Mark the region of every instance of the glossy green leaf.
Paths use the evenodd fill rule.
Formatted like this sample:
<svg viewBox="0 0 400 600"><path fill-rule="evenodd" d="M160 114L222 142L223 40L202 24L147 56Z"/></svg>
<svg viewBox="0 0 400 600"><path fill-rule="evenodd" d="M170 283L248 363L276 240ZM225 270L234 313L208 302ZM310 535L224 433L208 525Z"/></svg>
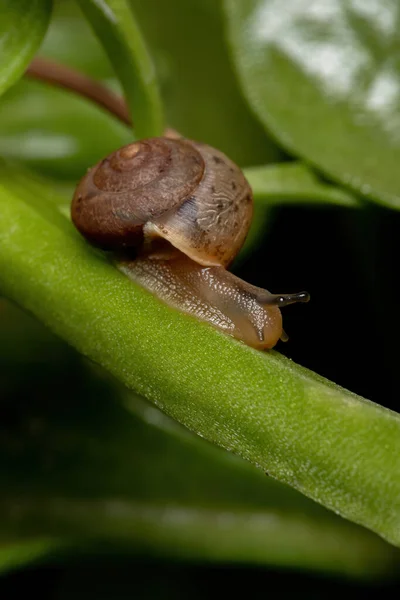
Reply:
<svg viewBox="0 0 400 600"><path fill-rule="evenodd" d="M0 0L0 95L20 78L40 44L47 28L50 17L52 5L52 0Z"/></svg>
<svg viewBox="0 0 400 600"><path fill-rule="evenodd" d="M349 392L273 352L265 353L258 352L189 317L167 307L114 269L101 254L91 249L54 208L54 213L40 194L10 188L11 169L3 169L0 178L0 285L3 292L31 312L82 353L102 365L125 384L154 402L168 414L205 438L253 462L277 479L290 485L345 517L368 527L395 544L400 544L400 416Z"/></svg>
<svg viewBox="0 0 400 600"><path fill-rule="evenodd" d="M328 184L319 179L315 172L306 165L299 162L289 162L256 167L252 167L245 170L245 174L253 190L255 202L269 205L286 203L325 204L332 204L347 207L358 207L363 204L352 194L334 185Z"/></svg>
<svg viewBox="0 0 400 600"><path fill-rule="evenodd" d="M163 110L157 84L155 70L138 25L131 10L127 0L104 0L100 2L93 0L80 0L80 5L83 11L103 45L124 89L125 96L131 111L134 127L137 137L142 138L160 135L164 132Z"/></svg>
<svg viewBox="0 0 400 600"><path fill-rule="evenodd" d="M339 181L364 195L395 208L400 208L400 173L398 166L400 159L400 64L398 48L398 33L400 25L400 14L397 0L378 0L341 2L329 0L323 2L263 0L224 0L230 45L243 89L251 105L262 122L288 150L305 158L334 180Z"/></svg>
<svg viewBox="0 0 400 600"><path fill-rule="evenodd" d="M399 553L370 532L343 520L286 486L266 477L260 470L195 436L143 400L134 397L96 370L88 368L76 353L33 320L3 301L0 305L0 376L2 383L0 439L0 539L15 539L13 547L9 542L0 557L0 568L10 566L10 558L18 554L19 562L37 559L39 552L95 552L105 546L109 555L122 547L127 552L137 551L188 559L267 564L326 571L369 578L391 571Z"/></svg>
<svg viewBox="0 0 400 600"><path fill-rule="evenodd" d="M221 0L170 0L164 3L157 0L130 0L147 40L158 72L168 123L189 138L205 141L227 153L232 159L242 165L260 164L279 160L282 153L276 144L262 130L243 97L233 70L224 36Z"/></svg>

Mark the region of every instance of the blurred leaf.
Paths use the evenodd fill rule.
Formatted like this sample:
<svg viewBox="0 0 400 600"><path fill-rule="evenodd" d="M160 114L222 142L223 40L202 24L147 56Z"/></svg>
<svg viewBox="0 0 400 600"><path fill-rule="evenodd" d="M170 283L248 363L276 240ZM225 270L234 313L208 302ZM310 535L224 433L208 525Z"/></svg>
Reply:
<svg viewBox="0 0 400 600"><path fill-rule="evenodd" d="M29 80L20 82L0 99L0 151L3 156L18 159L33 168L53 177L75 181L83 175L89 167L114 150L132 141L133 133L113 117L96 106L72 93ZM68 64L96 78L106 80L105 84L118 88L118 83L112 79L113 73L107 57L75 3L65 1L56 3L54 14L40 53Z"/></svg>
<svg viewBox="0 0 400 600"><path fill-rule="evenodd" d="M113 268L101 254L88 246L54 208L54 215L41 194L11 187L9 181L19 173L3 167L0 176L0 288L81 352L103 366L126 385L148 398L177 420L209 440L250 460L279 480L292 486L336 512L377 532L394 544L399 544L400 490L400 419L397 414L350 393L274 352L258 352L218 332L209 326L169 308Z"/></svg>
<svg viewBox="0 0 400 600"><path fill-rule="evenodd" d="M230 42L242 85L248 99L262 122L288 150L305 158L330 176L364 195L395 208L400 208L400 144L400 55L398 51L398 33L400 25L400 12L397 0L379 0L339 2L332 0L321 2L290 0L284 3L277 0L224 0Z"/></svg>
<svg viewBox="0 0 400 600"><path fill-rule="evenodd" d="M21 81L0 100L0 151L3 156L15 158L36 169L55 177L78 180L89 167L114 150L132 141L133 136L131 131L107 113L91 103L73 94L31 81Z"/></svg>
<svg viewBox="0 0 400 600"><path fill-rule="evenodd" d="M0 95L15 82L23 73L40 44L45 33L50 17L52 6L52 0L0 0Z"/></svg>
<svg viewBox="0 0 400 600"><path fill-rule="evenodd" d="M59 543L52 539L42 538L13 541L4 541L0 542L0 574L5 571L21 567L44 558L54 550L62 548L62 543Z"/></svg>
<svg viewBox="0 0 400 600"><path fill-rule="evenodd" d="M104 0L100 3L96 0L80 0L80 6L103 45L124 89L126 99L129 105L137 137L142 138L160 135L164 132L163 112L156 79L155 70L138 26L127 0Z"/></svg>
<svg viewBox="0 0 400 600"><path fill-rule="evenodd" d="M36 557L27 550L35 543L46 552L69 549L69 554L105 548L109 554L123 548L128 552L137 551L180 558L267 564L327 571L365 577L376 576L391 570L398 553L374 535L341 519L287 487L269 478L252 466L191 434L147 403L118 387L101 373L86 366L78 355L21 312L2 302L0 306L0 348L16 343L11 355L0 355L0 376L2 383L0 438L0 538L14 538L18 548L18 537L31 537L31 544L21 545L20 562ZM47 546L38 542L45 537L54 541Z"/></svg>
<svg viewBox="0 0 400 600"><path fill-rule="evenodd" d="M168 123L188 137L206 142L220 149L241 165L247 165L279 160L281 152L274 142L268 138L252 114L243 98L234 74L224 39L221 0L170 0L164 3L157 0L131 0L146 38L159 74Z"/></svg>
<svg viewBox="0 0 400 600"><path fill-rule="evenodd" d="M257 167L251 167L245 170L245 174L253 190L255 202L262 203L269 205L287 203L300 203L311 204L315 203L322 204L332 204L349 207L358 207L363 204L354 196L341 188L326 183L319 179L315 172L304 164L299 162L288 162Z"/></svg>

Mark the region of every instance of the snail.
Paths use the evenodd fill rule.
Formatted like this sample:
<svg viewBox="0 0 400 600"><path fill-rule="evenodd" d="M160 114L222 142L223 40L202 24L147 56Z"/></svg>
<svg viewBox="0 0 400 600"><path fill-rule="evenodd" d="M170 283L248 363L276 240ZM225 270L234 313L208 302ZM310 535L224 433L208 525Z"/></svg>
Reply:
<svg viewBox="0 0 400 600"><path fill-rule="evenodd" d="M227 270L243 244L251 223L253 208L252 191L241 170L221 152L205 144L181 138L159 137L134 142L114 152L89 170L78 184L72 201L71 214L73 223L86 240L97 247L114 252L116 266L125 274L169 305L209 323L230 335L257 349L270 349L281 339L288 339L282 328L281 307L296 302L307 302L310 296L305 292L293 294L273 294L243 281Z"/></svg>

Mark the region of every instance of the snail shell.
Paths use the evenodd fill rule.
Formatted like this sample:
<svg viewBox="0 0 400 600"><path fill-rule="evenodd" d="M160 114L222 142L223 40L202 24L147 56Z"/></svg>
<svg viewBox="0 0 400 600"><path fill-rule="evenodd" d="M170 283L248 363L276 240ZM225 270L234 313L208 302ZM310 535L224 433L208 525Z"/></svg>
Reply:
<svg viewBox="0 0 400 600"><path fill-rule="evenodd" d="M72 220L79 231L89 242L104 249L117 251L116 265L124 273L168 304L211 324L221 330L255 348L262 349L273 347L279 339L287 339L282 327L281 307L291 303L309 301L308 293L275 295L244 282L226 270L241 248L250 227L253 212L252 191L241 170L221 152L207 145L187 140L162 137L138 141L116 151L89 170L78 185L73 198L71 209ZM133 260L129 255L131 248L136 248L136 256Z"/></svg>
<svg viewBox="0 0 400 600"><path fill-rule="evenodd" d="M77 187L72 204L72 220L81 233L92 243L105 249L140 246L146 238L161 237L198 263L204 265L229 265L242 246L250 226L253 210L251 189L240 169L222 153L206 145L181 139L151 138L126 146L110 155L90 170Z"/></svg>

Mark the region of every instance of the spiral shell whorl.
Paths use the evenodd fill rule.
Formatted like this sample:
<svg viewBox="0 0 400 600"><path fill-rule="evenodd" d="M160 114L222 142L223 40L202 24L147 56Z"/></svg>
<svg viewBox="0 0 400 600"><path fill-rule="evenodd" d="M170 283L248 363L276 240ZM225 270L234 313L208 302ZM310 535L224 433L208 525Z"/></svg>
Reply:
<svg viewBox="0 0 400 600"><path fill-rule="evenodd" d="M124 147L113 153L93 167L82 179L75 192L71 208L72 220L80 232L92 243L105 249L117 249L121 247L136 246L141 243L143 236L142 231L144 224L179 205L196 187L203 176L204 162L199 152L190 144L182 140L171 140L167 138L150 138Z"/></svg>
<svg viewBox="0 0 400 600"><path fill-rule="evenodd" d="M198 263L208 266L214 265L227 266L238 253L246 237L252 217L252 195L250 187L240 169L221 152L207 145L183 139L151 138L126 146L107 157L90 170L77 186L71 209L73 222L84 237L92 243L105 249L116 250L140 245L144 238L161 237Z"/></svg>

